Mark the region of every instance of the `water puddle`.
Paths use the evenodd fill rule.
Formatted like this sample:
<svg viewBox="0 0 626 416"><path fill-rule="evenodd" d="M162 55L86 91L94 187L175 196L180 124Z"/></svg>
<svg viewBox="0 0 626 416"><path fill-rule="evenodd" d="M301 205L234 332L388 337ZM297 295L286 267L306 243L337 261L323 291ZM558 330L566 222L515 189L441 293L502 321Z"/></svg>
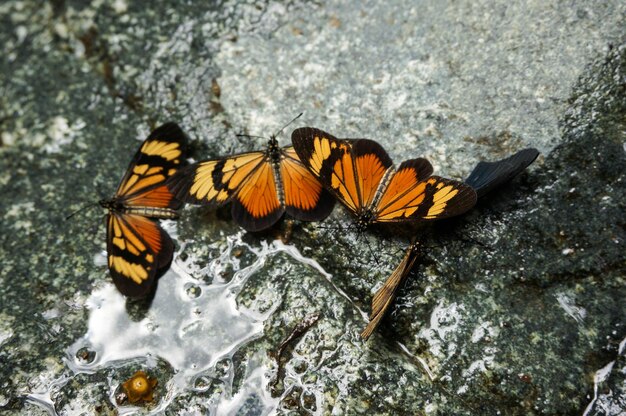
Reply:
<svg viewBox="0 0 626 416"><path fill-rule="evenodd" d="M330 275L324 271L318 263L301 255L295 247L283 244L279 240L253 247L242 241L242 233L228 237L213 248L218 255L203 262L183 260L175 256L171 269L159 279L158 289L150 306L141 313L129 313L126 299L110 284L103 284L90 295L85 305L90 311L87 333L68 348L65 363L67 367L62 376L53 380L43 380L26 396L28 401L56 414L53 397L71 380L80 375L102 373L107 374L109 400L120 414L146 413L146 409L128 405L118 406L115 399L115 391L121 381L112 369L149 369L164 365L170 366L171 377L158 383L165 385L166 393L157 398L156 404L148 408L149 414L163 413L181 394L207 391L216 379L220 385L219 392L201 405L213 414L234 414L248 401L253 401L260 414L268 414L277 408L281 397L272 398L267 388L271 375L267 355L262 351L253 352L247 359L245 376L233 392L233 356L246 345L262 336L264 324L281 302L263 308L245 307L237 302L237 297L246 282L266 264L268 258L279 253L286 253L295 261L317 269L341 296L350 299L332 283ZM224 278L224 270L232 270L232 278L226 282ZM96 258L96 263L104 262L104 253ZM75 402L70 407L79 408L85 403ZM85 359L85 350L89 352L89 359ZM203 269L196 264L207 264Z"/></svg>

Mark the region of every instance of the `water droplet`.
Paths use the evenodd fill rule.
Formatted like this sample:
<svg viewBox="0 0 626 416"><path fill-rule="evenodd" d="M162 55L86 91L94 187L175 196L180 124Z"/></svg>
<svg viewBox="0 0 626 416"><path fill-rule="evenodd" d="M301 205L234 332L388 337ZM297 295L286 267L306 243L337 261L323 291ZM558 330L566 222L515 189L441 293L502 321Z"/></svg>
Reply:
<svg viewBox="0 0 626 416"><path fill-rule="evenodd" d="M96 354L95 352L91 350L86 347L83 347L78 350L75 355L77 359L78 362L82 364L88 364L94 361Z"/></svg>
<svg viewBox="0 0 626 416"><path fill-rule="evenodd" d="M200 287L192 283L187 283L185 286L185 291L188 296L193 299L199 297L202 293L202 291Z"/></svg>

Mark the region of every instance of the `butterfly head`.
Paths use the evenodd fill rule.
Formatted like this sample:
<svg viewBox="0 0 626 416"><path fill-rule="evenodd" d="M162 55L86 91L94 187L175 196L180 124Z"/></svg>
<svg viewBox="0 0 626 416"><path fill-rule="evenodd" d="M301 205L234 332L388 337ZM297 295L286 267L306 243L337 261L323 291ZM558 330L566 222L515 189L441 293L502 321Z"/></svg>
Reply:
<svg viewBox="0 0 626 416"><path fill-rule="evenodd" d="M276 158L279 162L280 156L280 149L277 137L281 134L283 130L295 121L304 114L302 112L296 116L296 117L286 124L275 133L270 136L268 143L268 147L269 151L273 158Z"/></svg>
<svg viewBox="0 0 626 416"><path fill-rule="evenodd" d="M116 211L122 211L123 207L122 203L115 199L102 199L98 202L101 207L102 207L109 210Z"/></svg>
<svg viewBox="0 0 626 416"><path fill-rule="evenodd" d="M356 230L359 232L363 232L373 223L375 219L375 215L372 211L368 209L364 209L357 217L355 224Z"/></svg>
<svg viewBox="0 0 626 416"><path fill-rule="evenodd" d="M281 154L281 150L277 139L275 135L271 135L268 141L268 146L267 150L272 162L277 163L281 162L280 161Z"/></svg>

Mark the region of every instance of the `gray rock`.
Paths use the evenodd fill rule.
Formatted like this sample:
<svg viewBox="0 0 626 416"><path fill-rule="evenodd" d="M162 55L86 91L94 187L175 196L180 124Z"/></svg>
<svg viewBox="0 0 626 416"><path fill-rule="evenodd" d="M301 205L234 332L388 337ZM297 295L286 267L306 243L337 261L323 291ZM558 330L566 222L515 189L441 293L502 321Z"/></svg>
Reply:
<svg viewBox="0 0 626 416"><path fill-rule="evenodd" d="M141 411L233 414L293 413L344 414L567 414L616 415L626 411L624 382L625 300L626 48L624 2L550 3L465 2L416 4L412 2L226 2L214 4L55 1L44 4L28 0L0 4L0 41L5 47L0 67L0 216L0 410L9 413L108 413L118 411L114 397L121 383L140 368L157 378L157 400ZM262 148L263 140L235 137L236 133L268 136L300 112L306 112L280 139L286 144L291 128L310 124L342 137L367 137L380 141L396 161L421 155L431 160L438 175L465 178L479 159L495 160L530 145L544 153L529 171L481 202L468 215L424 228L425 252L379 331L365 344L359 338L373 293L401 259L407 238L375 230L360 237L346 228L351 222L340 206L323 225L297 224L260 235L243 234L229 219L229 211L187 207L178 223L165 224L180 246L170 271L162 277L152 302L127 302L114 290L104 263L104 233L100 214L90 210L65 221L66 214L112 193L138 144L157 123L176 120L194 138L191 156L198 159ZM321 319L287 347L278 365L272 354L302 319L319 312ZM292 233L289 245L274 238Z"/></svg>

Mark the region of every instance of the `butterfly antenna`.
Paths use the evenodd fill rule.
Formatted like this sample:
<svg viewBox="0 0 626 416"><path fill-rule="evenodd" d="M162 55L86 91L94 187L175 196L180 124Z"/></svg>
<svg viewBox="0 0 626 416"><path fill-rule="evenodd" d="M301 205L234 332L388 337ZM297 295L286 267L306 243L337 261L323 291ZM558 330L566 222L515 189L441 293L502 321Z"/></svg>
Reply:
<svg viewBox="0 0 626 416"><path fill-rule="evenodd" d="M375 261L377 266L380 266L372 248L370 245L370 243L367 238L363 238L366 234L361 229L355 226L354 227L355 231L356 229L356 243L360 243L362 237L367 247L367 251L369 251L370 255L374 260Z"/></svg>
<svg viewBox="0 0 626 416"><path fill-rule="evenodd" d="M262 139L266 140L267 138L260 136L245 134L236 134L236 137L240 137L255 138Z"/></svg>
<svg viewBox="0 0 626 416"><path fill-rule="evenodd" d="M322 236L322 240L324 241L328 240L328 238L330 231L335 231L339 229L340 229L340 227L334 226L328 226L319 224L315 226L316 231L317 230L321 230L323 235Z"/></svg>
<svg viewBox="0 0 626 416"><path fill-rule="evenodd" d="M73 212L65 218L66 221L73 217L75 215L81 212L83 212L89 208L91 208L98 205L97 201L96 203L91 203L84 206Z"/></svg>
<svg viewBox="0 0 626 416"><path fill-rule="evenodd" d="M298 119L303 115L303 112L301 112L294 118L289 122L286 124L279 130L273 135L273 137L277 137L282 131Z"/></svg>
<svg viewBox="0 0 626 416"><path fill-rule="evenodd" d="M373 258L377 266L380 267L380 264L377 257L372 249L368 239L367 238L363 238L364 241L367 247L371 257ZM363 230L357 228L357 241L358 243L360 239L365 236L365 234Z"/></svg>
<svg viewBox="0 0 626 416"><path fill-rule="evenodd" d="M375 253L370 244L369 240L365 239L366 244L370 253L370 254L374 260L378 268L379 267L380 269L381 265L378 257Z"/></svg>
<svg viewBox="0 0 626 416"><path fill-rule="evenodd" d="M278 136L282 131L296 120L303 115L303 112L299 114L293 119L288 123L284 125L281 129L271 136L271 138L274 138ZM265 137L255 135L243 134L236 134L236 137L241 137L254 138L266 140L268 139Z"/></svg>
<svg viewBox="0 0 626 416"><path fill-rule="evenodd" d="M100 199L106 199L106 192L104 191L103 184L101 183L96 183L96 190L98 195Z"/></svg>

